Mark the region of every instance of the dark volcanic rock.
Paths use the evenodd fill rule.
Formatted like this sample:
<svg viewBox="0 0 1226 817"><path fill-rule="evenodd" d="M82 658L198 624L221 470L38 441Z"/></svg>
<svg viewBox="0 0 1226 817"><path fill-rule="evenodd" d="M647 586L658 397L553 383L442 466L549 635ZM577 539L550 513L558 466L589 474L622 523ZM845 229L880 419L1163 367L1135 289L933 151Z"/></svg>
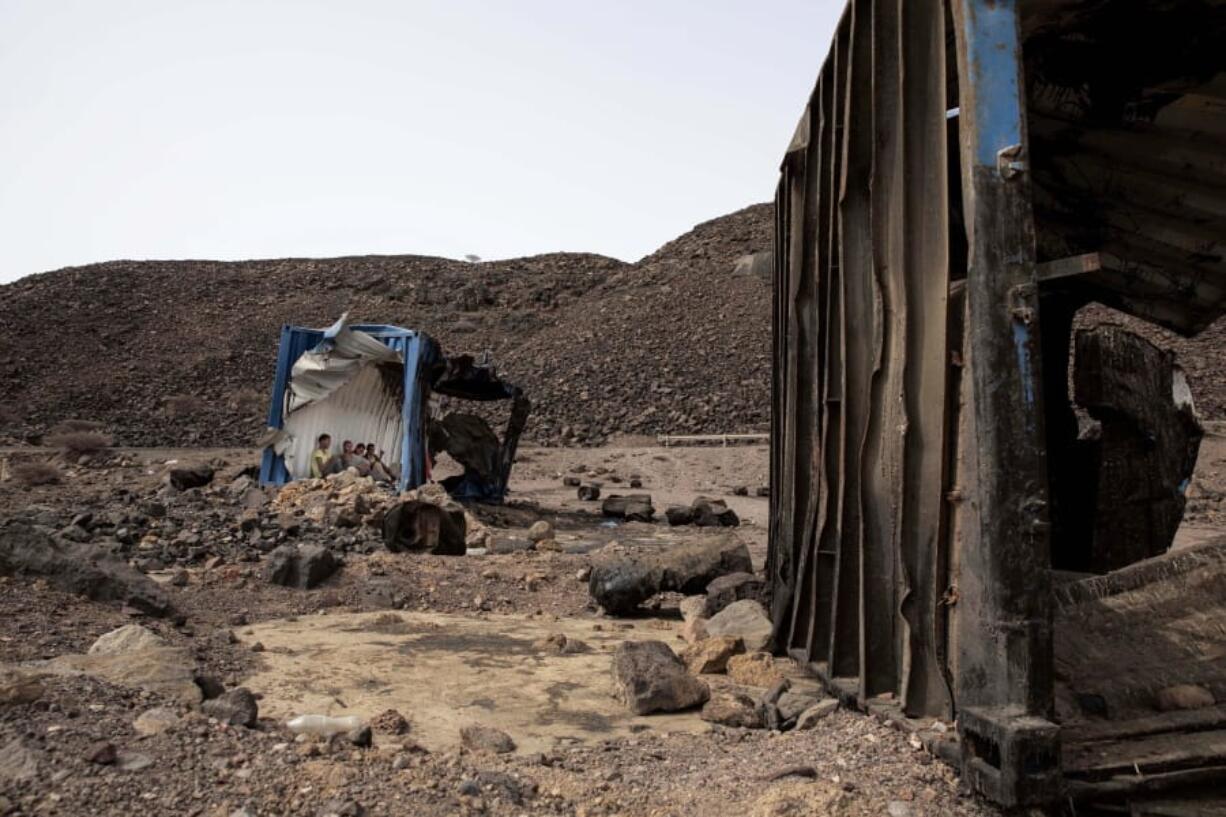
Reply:
<svg viewBox="0 0 1226 817"><path fill-rule="evenodd" d="M665 513L667 521L670 526L687 525L693 523L693 512L690 506L677 505L667 507Z"/></svg>
<svg viewBox="0 0 1226 817"><path fill-rule="evenodd" d="M168 479L172 487L181 491L203 487L212 482L214 474L213 469L205 464L171 469L168 475Z"/></svg>
<svg viewBox="0 0 1226 817"><path fill-rule="evenodd" d="M706 598L703 615L709 618L714 616L732 603L745 599L760 599L764 586L764 580L745 571L721 576L713 580L706 588Z"/></svg>
<svg viewBox="0 0 1226 817"><path fill-rule="evenodd" d="M232 726L254 727L258 720L258 704L252 692L244 687L239 687L224 693L218 697L201 703L201 711L206 715Z"/></svg>
<svg viewBox="0 0 1226 817"><path fill-rule="evenodd" d="M608 496L602 503L602 516L614 518L621 518L631 521L651 522L654 518L654 509L651 496L647 494L615 495Z"/></svg>
<svg viewBox="0 0 1226 817"><path fill-rule="evenodd" d="M685 665L666 643L659 641L643 641L621 643L614 653L612 667L618 697L637 716L659 711L672 712L699 706L708 700L710 694L707 685L690 674Z"/></svg>
<svg viewBox="0 0 1226 817"><path fill-rule="evenodd" d="M265 570L268 581L275 584L303 589L311 589L327 579L340 567L330 550L320 545L307 545L282 545L269 553Z"/></svg>
<svg viewBox="0 0 1226 817"><path fill-rule="evenodd" d="M691 506L693 517L693 524L700 527L734 527L739 525L739 516L721 500L716 500L703 497L698 497Z"/></svg>
<svg viewBox="0 0 1226 817"><path fill-rule="evenodd" d="M123 562L90 545L63 542L35 526L14 522L0 527L0 575L21 574L45 578L52 585L97 601L118 601L150 615L163 616L173 611L171 603L162 588L153 581Z"/></svg>
<svg viewBox="0 0 1226 817"><path fill-rule="evenodd" d="M725 574L752 571L752 562L747 546L729 534L702 541L673 547L663 551L621 556L601 561L593 565L589 580L589 593L609 613L615 615L629 615L644 601L659 592L672 591L690 595L703 592L712 581Z"/></svg>

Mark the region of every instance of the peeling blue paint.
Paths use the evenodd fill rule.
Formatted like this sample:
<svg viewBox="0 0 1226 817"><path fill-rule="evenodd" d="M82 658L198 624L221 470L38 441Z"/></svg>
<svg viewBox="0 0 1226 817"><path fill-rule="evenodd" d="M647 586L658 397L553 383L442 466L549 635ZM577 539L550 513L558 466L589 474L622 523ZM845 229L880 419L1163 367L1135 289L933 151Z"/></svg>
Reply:
<svg viewBox="0 0 1226 817"><path fill-rule="evenodd" d="M1029 328L1023 321L1014 321L1013 326L1013 339L1018 363L1019 375L1023 390L1023 399L1031 410L1027 415L1032 423L1037 411L1035 389L1035 377L1032 370L1030 348L1031 337Z"/></svg>
<svg viewBox="0 0 1226 817"><path fill-rule="evenodd" d="M1021 55L1016 0L997 0L991 3L967 2L966 39L967 60L972 81L973 123L979 134L976 160L978 164L995 167L998 152L1004 148L1022 143L1022 125L1021 98L1018 85L1020 70L1018 63Z"/></svg>

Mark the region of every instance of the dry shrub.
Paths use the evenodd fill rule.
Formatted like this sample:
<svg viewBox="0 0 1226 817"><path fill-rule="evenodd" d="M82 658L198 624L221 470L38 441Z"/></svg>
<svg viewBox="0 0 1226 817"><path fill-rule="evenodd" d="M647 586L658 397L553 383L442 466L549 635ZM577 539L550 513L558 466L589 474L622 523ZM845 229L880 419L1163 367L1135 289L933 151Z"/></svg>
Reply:
<svg viewBox="0 0 1226 817"><path fill-rule="evenodd" d="M47 433L47 436L55 436L85 432L100 432L104 425L98 422L76 419L69 419L60 422L50 428Z"/></svg>
<svg viewBox="0 0 1226 817"><path fill-rule="evenodd" d="M100 452L110 447L112 443L111 437L97 432L85 431L48 434L44 439L44 443L49 446L62 449L67 455L80 456Z"/></svg>
<svg viewBox="0 0 1226 817"><path fill-rule="evenodd" d="M23 485L32 486L55 484L59 482L61 477L60 469L53 464L44 462L29 462L13 466L12 471L13 478Z"/></svg>
<svg viewBox="0 0 1226 817"><path fill-rule="evenodd" d="M179 394L166 397L163 404L166 412L170 417L179 418L186 417L200 413L204 407L203 401L193 395Z"/></svg>

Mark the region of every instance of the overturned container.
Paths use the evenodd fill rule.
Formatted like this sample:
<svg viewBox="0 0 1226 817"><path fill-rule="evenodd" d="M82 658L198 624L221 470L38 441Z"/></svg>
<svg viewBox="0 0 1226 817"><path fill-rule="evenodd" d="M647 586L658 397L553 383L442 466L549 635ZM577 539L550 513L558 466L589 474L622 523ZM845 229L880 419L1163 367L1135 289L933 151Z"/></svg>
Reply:
<svg viewBox="0 0 1226 817"><path fill-rule="evenodd" d="M531 405L519 388L501 380L492 366L465 355L447 359L436 340L422 332L389 325L349 324L344 317L325 330L286 325L282 331L260 476L262 485L280 485L310 476L310 458L321 434L329 434L338 448L344 439L371 444L382 453L381 462L399 491L411 490L429 482L435 458L447 449L465 469L463 474L444 483L456 498L497 502L503 500L518 441ZM475 415L432 417L432 394L479 402L505 400L511 403L510 418L501 440ZM446 430L455 426L469 431L468 435Z"/></svg>

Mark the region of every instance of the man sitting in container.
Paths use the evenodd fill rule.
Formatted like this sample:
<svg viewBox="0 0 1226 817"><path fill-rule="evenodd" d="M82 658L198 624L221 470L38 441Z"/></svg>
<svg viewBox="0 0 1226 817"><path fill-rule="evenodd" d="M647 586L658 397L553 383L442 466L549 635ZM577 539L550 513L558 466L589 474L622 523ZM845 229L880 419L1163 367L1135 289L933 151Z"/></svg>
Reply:
<svg viewBox="0 0 1226 817"><path fill-rule="evenodd" d="M319 436L316 449L312 452L310 460L310 477L315 478L321 478L328 475L338 473L344 469L339 457L329 454L331 439L330 435L325 433Z"/></svg>

